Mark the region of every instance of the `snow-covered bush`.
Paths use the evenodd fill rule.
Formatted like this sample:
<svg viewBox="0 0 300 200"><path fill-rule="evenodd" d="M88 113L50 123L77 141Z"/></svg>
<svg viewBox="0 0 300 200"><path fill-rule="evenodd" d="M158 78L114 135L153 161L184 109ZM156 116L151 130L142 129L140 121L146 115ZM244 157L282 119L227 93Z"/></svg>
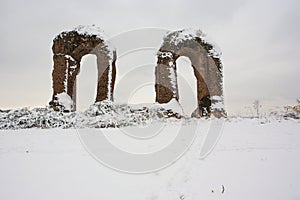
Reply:
<svg viewBox="0 0 300 200"><path fill-rule="evenodd" d="M26 108L21 108L23 109L18 109L12 110L5 112L0 112L0 129L11 129L34 128L55 128L59 127L66 128L73 127L74 123L73 119L76 113L68 113L70 114L60 112L56 112L49 108L37 108L30 110Z"/></svg>
<svg viewBox="0 0 300 200"><path fill-rule="evenodd" d="M36 128L86 128L84 127L95 128L121 127L130 126L143 126L148 124L155 120L165 120L171 118L178 119L183 118L182 113L178 113L178 111L171 108L165 107L155 104L146 105L144 104L135 105L119 104L115 104L110 101L103 101L91 105L88 109L83 112L76 112L66 113L54 110L48 107L44 108L37 108L30 110L27 108L3 111L0 110L0 129L13 129Z"/></svg>

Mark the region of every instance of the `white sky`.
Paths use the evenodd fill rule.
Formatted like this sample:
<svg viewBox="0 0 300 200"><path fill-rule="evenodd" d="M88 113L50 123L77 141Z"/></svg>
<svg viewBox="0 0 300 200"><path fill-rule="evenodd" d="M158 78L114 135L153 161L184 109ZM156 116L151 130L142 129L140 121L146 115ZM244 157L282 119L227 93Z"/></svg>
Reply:
<svg viewBox="0 0 300 200"><path fill-rule="evenodd" d="M268 1L260 0L236 0L218 1L214 0L172 1L97 1L25 1L1 0L0 5L1 38L0 55L0 109L45 106L51 98L52 90L51 74L53 65L51 47L54 36L62 31L79 25L94 24L101 27L110 38L126 31L148 27L170 30L175 30L188 27L199 28L205 32L216 42L223 52L222 60L224 65L225 97L227 110L231 113L245 112L255 99L259 99L265 109L276 105L295 104L295 99L300 97L300 53L298 45L300 44L300 0L272 0ZM117 67L119 74L115 97L117 101L128 101L132 103L145 102L154 102L154 91L151 86L151 76L155 61L155 49L132 53L120 58ZM83 60L78 85L78 101L79 107L84 108L94 100L96 63L94 56L86 56ZM179 74L187 74L179 83L182 102L189 113L192 109L195 99L194 95L185 94L186 90L182 88L186 79L192 85L194 76L189 76L191 71L185 65L190 65L186 59L180 59ZM143 73L150 81L133 95L131 91L125 91L133 84L130 80L143 78ZM140 65L147 65L149 70L133 73L137 75L121 78L131 66L136 67ZM144 35L152 40L159 47L158 35Z"/></svg>

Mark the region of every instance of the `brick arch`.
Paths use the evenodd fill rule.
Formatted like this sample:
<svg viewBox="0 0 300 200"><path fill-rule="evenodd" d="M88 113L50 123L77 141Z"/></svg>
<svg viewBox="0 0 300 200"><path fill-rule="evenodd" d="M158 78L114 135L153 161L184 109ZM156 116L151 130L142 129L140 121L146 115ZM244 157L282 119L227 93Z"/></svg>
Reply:
<svg viewBox="0 0 300 200"><path fill-rule="evenodd" d="M190 59L197 82L197 99L198 105L191 117L198 117L209 116L212 114L217 117L225 116L225 111L223 107L223 84L222 65L220 59L219 60L220 55L211 44L206 41L203 33L198 30L194 31L190 30L181 30L168 33L163 39L163 43L158 52L157 65L155 71L155 82L156 102L161 103L167 103L174 99L179 100L177 80L176 60L181 56L187 57Z"/></svg>
<svg viewBox="0 0 300 200"><path fill-rule="evenodd" d="M108 42L104 40L99 29L93 26L85 27L87 26L80 26L72 30L63 32L54 38L52 47L54 66L52 75L53 85L53 92L52 99L49 104L56 110L72 111L76 110L76 78L80 70L80 63L83 56L88 54L92 54L96 55L97 61L98 77L96 102L107 100L113 101L113 94L116 72L115 62L116 60L116 52L114 48L112 48Z"/></svg>

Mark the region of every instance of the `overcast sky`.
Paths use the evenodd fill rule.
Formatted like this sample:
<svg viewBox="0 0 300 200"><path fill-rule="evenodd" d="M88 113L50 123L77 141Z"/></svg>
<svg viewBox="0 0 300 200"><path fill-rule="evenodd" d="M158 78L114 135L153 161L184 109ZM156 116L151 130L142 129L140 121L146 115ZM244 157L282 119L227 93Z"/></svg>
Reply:
<svg viewBox="0 0 300 200"><path fill-rule="evenodd" d="M52 94L52 85L51 76L53 64L51 48L53 37L62 31L80 25L89 25L94 24L102 28L108 37L116 37L134 29L153 28L160 30L174 30L191 27L201 29L218 44L223 53L225 97L227 110L231 113L236 113L245 111L255 99L259 99L264 107L288 104L295 104L295 99L300 97L300 53L299 49L300 39L300 0L272 0L268 1L260 0L233 0L219 1L213 0L173 1L143 1L139 0L131 1L31 1L1 0L0 6L1 37L0 56L0 109L44 106L48 104ZM132 53L120 58L117 67L119 72L115 96L117 101L128 101L128 92L132 103L144 101L149 103L154 101L154 91L151 85L151 80L135 93L125 90L130 83L125 80L124 75L129 66L149 66L139 72L140 68L130 76L140 73L146 77L154 71L155 55L153 50ZM78 98L80 109L92 103L94 97L96 70L94 56L85 56L83 62L79 79ZM180 80L182 86L187 79L193 84L193 77L189 76L189 70L179 66L178 70L187 75ZM195 97L187 95L181 90L181 96L185 105L189 105L189 101L195 103ZM144 37L150 37L158 48L162 38L158 39L159 35L146 34L143 30ZM189 65L188 60L180 59L181 66ZM144 56L137 56L141 52ZM90 82L89 78L95 82Z"/></svg>

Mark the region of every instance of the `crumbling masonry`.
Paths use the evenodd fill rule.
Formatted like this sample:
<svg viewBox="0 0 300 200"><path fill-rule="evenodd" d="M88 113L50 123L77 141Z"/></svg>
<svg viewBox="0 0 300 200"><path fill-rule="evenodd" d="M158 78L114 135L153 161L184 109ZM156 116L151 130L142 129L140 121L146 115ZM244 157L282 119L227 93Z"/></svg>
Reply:
<svg viewBox="0 0 300 200"><path fill-rule="evenodd" d="M185 56L189 58L191 62L197 82L197 99L198 105L191 117L199 118L205 116L209 116L212 114L217 117L225 116L223 92L223 82L222 65L220 59L221 54L216 49L206 38L204 34L199 30L182 30L170 32L163 38L163 43L158 52L157 65L155 69L155 80L156 102L160 104L167 103L174 99L179 100L177 81L176 60L181 56ZM52 75L53 81L53 95L50 104L55 110L72 111L76 110L76 77L80 70L80 62L82 57L87 54L93 54L97 56L98 80L96 102L106 100L113 101L113 95L116 73L116 51L103 37L100 30L93 26L79 26L73 30L63 32L53 39L53 48L52 46L54 66Z"/></svg>
<svg viewBox="0 0 300 200"><path fill-rule="evenodd" d="M89 54L93 54L97 56L98 79L96 102L107 100L113 100L113 94L116 71L115 63L116 59L116 52L107 41L104 40L99 29L93 26L85 27L87 26L80 26L72 30L63 32L54 38L52 47L53 55L54 67L52 75L53 81L53 92L52 101L48 104L56 110L71 111L76 110L76 77L80 70L80 63L83 56Z"/></svg>
<svg viewBox="0 0 300 200"><path fill-rule="evenodd" d="M156 79L155 84L156 98L156 102L161 103L167 103L174 97L178 102L179 98L177 82L176 61L180 56L185 56L189 58L191 62L197 82L197 98L198 106L192 114L192 116L197 118L205 116L209 116L212 114L217 117L225 116L225 112L223 102L223 94L222 65L219 58L220 54L206 39L205 35L201 31L183 30L168 33L164 38L163 43L159 50L158 54L157 65L155 71L155 75Z"/></svg>

